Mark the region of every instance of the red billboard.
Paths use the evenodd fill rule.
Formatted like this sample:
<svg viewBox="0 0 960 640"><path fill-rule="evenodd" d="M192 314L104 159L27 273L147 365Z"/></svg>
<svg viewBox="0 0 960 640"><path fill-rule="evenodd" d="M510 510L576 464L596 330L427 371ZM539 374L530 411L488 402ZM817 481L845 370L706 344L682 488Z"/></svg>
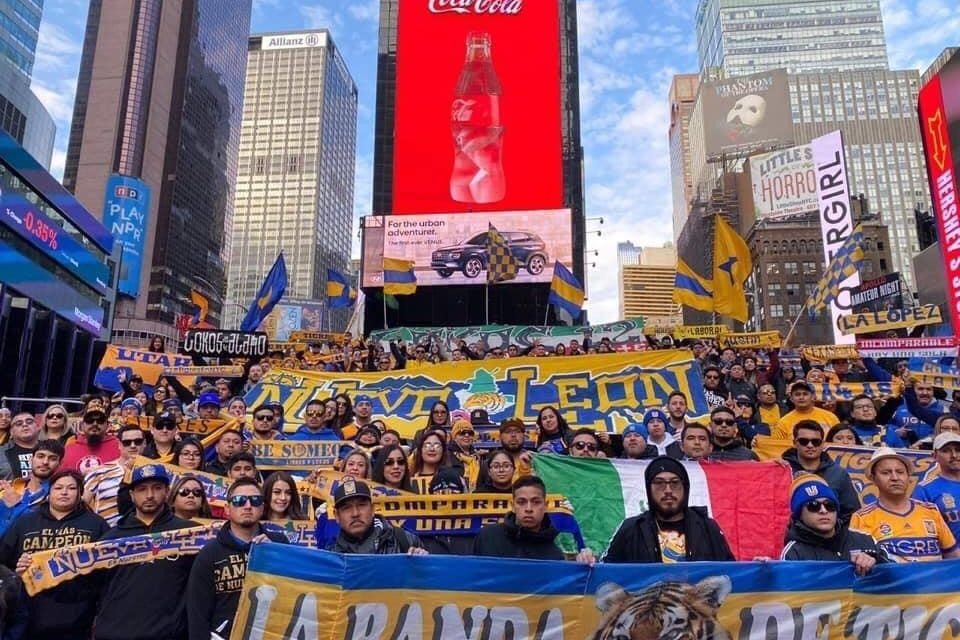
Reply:
<svg viewBox="0 0 960 640"><path fill-rule="evenodd" d="M938 238L943 259L947 301L952 325L956 332L960 326L960 215L954 149L960 142L951 140L951 132L960 120L960 77L945 78L946 68L922 88L919 97L919 115L934 209L936 214ZM955 64L952 70L956 71L960 64Z"/></svg>
<svg viewBox="0 0 960 640"><path fill-rule="evenodd" d="M453 212L551 209L563 207L559 1L555 0L405 0L399 4L394 149L393 213L406 214Z"/></svg>

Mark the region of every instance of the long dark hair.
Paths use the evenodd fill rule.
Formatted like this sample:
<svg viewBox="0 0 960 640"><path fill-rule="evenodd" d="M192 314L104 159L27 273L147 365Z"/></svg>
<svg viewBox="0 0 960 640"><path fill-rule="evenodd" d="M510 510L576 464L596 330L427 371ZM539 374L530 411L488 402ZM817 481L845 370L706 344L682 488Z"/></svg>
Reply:
<svg viewBox="0 0 960 640"><path fill-rule="evenodd" d="M432 429L424 432L418 443L413 455L411 474L415 475L419 474L423 468L423 451L427 438L431 436L436 436L441 440L443 454L440 461L437 465L437 469L451 466L452 462L452 457L450 452L447 448L448 442L446 432L440 429Z"/></svg>
<svg viewBox="0 0 960 640"><path fill-rule="evenodd" d="M400 483L400 489L406 491L412 491L412 487L410 481L410 471L409 467L406 463L407 455L403 448L398 444L394 444L385 446L378 451L373 468L372 476L372 480L380 484L387 485L384 472L386 460L395 451L399 451L405 463L403 466L404 473Z"/></svg>
<svg viewBox="0 0 960 640"><path fill-rule="evenodd" d="M297 487L296 482L290 474L284 471L276 471L269 476L263 486L262 493L264 500L264 508L262 520L269 520L271 512L270 502L274 486L280 481L287 483L291 491L291 500L284 517L291 520L300 520L304 518L301 499Z"/></svg>
<svg viewBox="0 0 960 640"><path fill-rule="evenodd" d="M192 481L197 483L201 490L200 510L197 517L204 518L212 518L212 511L207 498L203 484L199 479L192 475L184 474L177 479L171 487L167 501L171 511L173 511L175 500L179 491L187 481Z"/></svg>
<svg viewBox="0 0 960 640"><path fill-rule="evenodd" d="M451 425L450 420L450 412L449 407L446 402L442 400L438 400L431 405L430 412L427 417L425 429L430 430L436 427L442 427L445 429L449 429ZM442 406L447 411L446 418L444 423L437 423L433 422L434 409L438 406Z"/></svg>
<svg viewBox="0 0 960 640"><path fill-rule="evenodd" d="M536 446L538 448L546 441L558 438L562 439L565 444L569 444L571 437L571 430L567 422L555 407L551 405L541 408L536 419L536 424L538 428L538 432ZM545 438L545 436L542 425L542 420L543 412L550 410L557 416L558 428L557 435L550 435Z"/></svg>
<svg viewBox="0 0 960 640"><path fill-rule="evenodd" d="M354 422L354 413L351 398L345 393L341 393L334 396L334 400L338 401L342 399L345 403L345 411L342 417L339 414L339 404L333 420L333 425L334 429L342 431L343 427Z"/></svg>

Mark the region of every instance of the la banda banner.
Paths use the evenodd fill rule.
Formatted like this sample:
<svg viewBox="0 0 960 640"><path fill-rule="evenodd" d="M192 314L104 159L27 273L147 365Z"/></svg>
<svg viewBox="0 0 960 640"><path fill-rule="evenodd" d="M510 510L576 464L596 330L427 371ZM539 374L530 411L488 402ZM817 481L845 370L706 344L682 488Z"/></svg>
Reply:
<svg viewBox="0 0 960 640"><path fill-rule="evenodd" d="M485 349L505 348L509 345L516 345L522 352L538 343L549 348L562 344L567 348L574 339L581 346L588 337L595 346L607 338L615 351L640 351L648 348L644 333L644 320L639 318L586 327L554 326L484 325L480 326L440 328L428 327L398 328L371 332L370 339L380 341L385 348L391 342L424 343L430 341L439 343L449 350L457 348L461 340L470 345L481 343Z"/></svg>
<svg viewBox="0 0 960 640"><path fill-rule="evenodd" d="M429 556L422 557L346 555L267 543L253 546L230 640L285 638L340 640L427 640L436 639L511 640L656 639L767 640L778 639L840 640L935 639L950 637L960 623L956 592L960 589L960 574L951 562L877 566L866 578L856 579L850 562L690 563L646 565L580 565L572 562Z"/></svg>
<svg viewBox="0 0 960 640"><path fill-rule="evenodd" d="M665 406L672 390L679 390L687 396L691 415L703 415L708 412L700 372L689 350L664 350L639 353L608 354L570 358L521 358L443 363L417 369L350 374L273 369L244 397L249 407L269 401L279 401L283 406L287 429L295 429L303 420L307 403L314 398L327 398L339 393L370 396L374 415L390 416L390 424L406 438L424 427L433 403L444 400L450 409L485 410L494 424L512 416L532 424L543 406L555 406L568 423L617 433L629 424L640 422L646 408Z"/></svg>
<svg viewBox="0 0 960 640"><path fill-rule="evenodd" d="M851 335L909 328L917 326L942 324L941 313L937 305L929 304L911 308L872 312L855 313L841 316L837 319L838 326L843 335Z"/></svg>

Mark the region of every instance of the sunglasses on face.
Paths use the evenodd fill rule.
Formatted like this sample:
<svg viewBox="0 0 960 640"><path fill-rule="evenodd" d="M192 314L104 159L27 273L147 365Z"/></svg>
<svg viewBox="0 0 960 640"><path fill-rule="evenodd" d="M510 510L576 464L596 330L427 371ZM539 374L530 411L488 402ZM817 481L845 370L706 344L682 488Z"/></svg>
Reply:
<svg viewBox="0 0 960 640"><path fill-rule="evenodd" d="M242 507L249 503L253 507L261 507L263 504L263 497L259 495L245 496L247 495L233 495L229 500L230 505L234 507Z"/></svg>
<svg viewBox="0 0 960 640"><path fill-rule="evenodd" d="M400 467L406 464L404 459L400 458L389 458L384 461L384 466L396 466Z"/></svg>
<svg viewBox="0 0 960 640"><path fill-rule="evenodd" d="M176 429L178 427L174 424L162 423L158 425L154 425L154 428L159 431L171 431Z"/></svg>
<svg viewBox="0 0 960 640"><path fill-rule="evenodd" d="M817 438L806 438L798 437L796 442L800 445L804 447L810 446L817 447L821 446L824 440Z"/></svg>
<svg viewBox="0 0 960 640"><path fill-rule="evenodd" d="M182 497L187 497L192 496L198 498L202 498L204 494L203 489L192 489L182 488L178 491L178 495Z"/></svg>
<svg viewBox="0 0 960 640"><path fill-rule="evenodd" d="M577 441L579 442L574 442L572 446L579 451L587 450L591 452L597 452L597 444L581 441Z"/></svg>
<svg viewBox="0 0 960 640"><path fill-rule="evenodd" d="M144 444L144 438L134 438L136 439L121 440L122 445L126 447L133 446L140 446Z"/></svg>
<svg viewBox="0 0 960 640"><path fill-rule="evenodd" d="M466 431L462 431L457 435L461 436L468 437L473 437L475 434L475 432L471 430L467 430Z"/></svg>
<svg viewBox="0 0 960 640"><path fill-rule="evenodd" d="M318 417L322 416L324 412L319 410L314 410L310 411L307 411L306 414L309 417Z"/></svg>
<svg viewBox="0 0 960 640"><path fill-rule="evenodd" d="M85 418L84 423L90 425L97 424L102 425L106 423L108 419L104 418L99 418L97 419L86 419Z"/></svg>
<svg viewBox="0 0 960 640"><path fill-rule="evenodd" d="M729 419L712 419L712 423L717 426L735 426L736 424L735 420Z"/></svg>
<svg viewBox="0 0 960 640"><path fill-rule="evenodd" d="M273 418L274 418L272 414L268 415L258 415L254 416L255 420L260 421L264 421L264 422L273 420Z"/></svg>
<svg viewBox="0 0 960 640"><path fill-rule="evenodd" d="M828 513L833 513L837 511L837 504L829 500L818 500L810 502L805 505L806 510L811 513L820 513L823 509Z"/></svg>
<svg viewBox="0 0 960 640"><path fill-rule="evenodd" d="M64 419L65 415L61 413L52 413L47 415L48 419Z"/></svg>

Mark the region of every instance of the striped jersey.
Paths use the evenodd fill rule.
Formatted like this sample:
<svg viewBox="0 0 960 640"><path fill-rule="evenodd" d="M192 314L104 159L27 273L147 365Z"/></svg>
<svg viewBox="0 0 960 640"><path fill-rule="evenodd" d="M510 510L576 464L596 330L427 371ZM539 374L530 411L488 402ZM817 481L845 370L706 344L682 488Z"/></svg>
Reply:
<svg viewBox="0 0 960 640"><path fill-rule="evenodd" d="M120 517L117 498L119 488L124 478L125 468L118 463L112 463L95 468L86 475L84 486L84 496L89 508L95 513L105 519L111 527L115 526Z"/></svg>

